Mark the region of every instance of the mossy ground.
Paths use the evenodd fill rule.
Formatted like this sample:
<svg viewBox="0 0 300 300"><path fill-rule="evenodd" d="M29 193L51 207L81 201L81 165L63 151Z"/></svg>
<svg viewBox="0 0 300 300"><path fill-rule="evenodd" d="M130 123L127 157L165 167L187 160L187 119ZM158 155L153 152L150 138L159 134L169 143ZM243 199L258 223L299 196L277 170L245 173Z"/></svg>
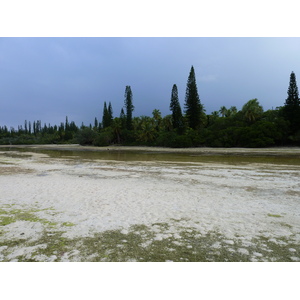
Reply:
<svg viewBox="0 0 300 300"><path fill-rule="evenodd" d="M147 226L142 224L132 226L127 229L112 230L96 233L90 237L83 237L71 239L66 238L62 235L71 227L77 224L66 222L59 224L40 218L35 215L38 210L23 210L5 207L0 210L0 261L20 261L24 262L45 261L57 261L120 262L127 261L150 262L163 262L167 261L182 262L237 262L260 261L300 261L300 245L295 242L292 235L288 238L269 238L262 236L254 238L250 241L245 241L244 237L227 238L216 231L212 231L202 235L194 228L180 226L182 220L170 220L170 223L157 223ZM7 240L3 234L6 225L19 220L34 222L40 222L44 227L44 233L36 240L18 238ZM19 253L17 249L23 249Z"/></svg>

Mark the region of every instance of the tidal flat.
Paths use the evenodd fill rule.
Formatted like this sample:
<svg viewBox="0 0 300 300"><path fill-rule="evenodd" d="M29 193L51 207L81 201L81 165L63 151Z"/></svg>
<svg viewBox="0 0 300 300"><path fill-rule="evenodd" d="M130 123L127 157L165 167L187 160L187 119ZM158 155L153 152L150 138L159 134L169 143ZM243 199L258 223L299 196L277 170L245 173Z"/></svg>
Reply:
<svg viewBox="0 0 300 300"><path fill-rule="evenodd" d="M0 261L86 261L97 262L118 261L231 262L245 261L250 262L296 262L300 260L300 148L240 149L219 149L205 148L179 149L132 147L109 147L105 148L83 147L76 145L42 145L30 146L0 147Z"/></svg>

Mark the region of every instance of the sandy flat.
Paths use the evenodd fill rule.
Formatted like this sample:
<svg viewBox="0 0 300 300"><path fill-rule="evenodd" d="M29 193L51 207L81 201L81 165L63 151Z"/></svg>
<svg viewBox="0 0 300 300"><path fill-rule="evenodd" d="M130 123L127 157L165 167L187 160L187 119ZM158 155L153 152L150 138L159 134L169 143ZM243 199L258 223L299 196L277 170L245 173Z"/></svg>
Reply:
<svg viewBox="0 0 300 300"><path fill-rule="evenodd" d="M55 158L35 152L25 152L26 156L8 157L0 148L0 209L34 209L39 218L57 224L73 224L65 227L63 237L72 238L91 236L95 233L113 229L129 230L130 226L138 224L148 225L167 222L172 225L168 233L176 235L176 224L188 228L195 228L201 235L211 231L217 231L224 235L229 246L233 238L240 236L246 246L255 236L264 236L269 239L288 238L292 237L295 243L300 243L300 166L296 165L252 163L240 165L227 164L215 162L130 161L104 160L99 159ZM19 238L38 240L44 228L40 223L18 221L2 227L1 240ZM299 149L282 149L248 150L252 152L275 153L299 153ZM230 149L199 149L173 150L195 153L231 151ZM105 151L127 150L127 147L108 147ZM11 254L11 261L24 250L20 249ZM82 146L60 146L65 149L82 149ZM147 151L174 151L169 149L147 149ZM42 148L57 148L57 146L38 146ZM232 151L246 152L246 149L233 149ZM164 238L158 232L156 236L158 240ZM247 249L241 248L241 252L247 253ZM139 147L134 150L146 150Z"/></svg>

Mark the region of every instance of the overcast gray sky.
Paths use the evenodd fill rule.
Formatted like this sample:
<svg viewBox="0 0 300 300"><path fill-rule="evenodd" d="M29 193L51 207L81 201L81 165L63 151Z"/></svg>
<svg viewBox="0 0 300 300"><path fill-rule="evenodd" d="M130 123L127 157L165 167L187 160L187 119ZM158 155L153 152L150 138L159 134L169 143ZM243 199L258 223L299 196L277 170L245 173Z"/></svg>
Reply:
<svg viewBox="0 0 300 300"><path fill-rule="evenodd" d="M266 110L283 105L287 95L290 74L293 70L296 75L300 74L300 38L214 38L202 37L165 38L139 37L125 38L77 38L0 38L0 126L16 126L27 121L40 120L44 123L54 125L64 121L66 116L79 125L93 123L95 116L101 121L104 101L112 103L114 117L118 117L124 102L125 85L130 85L133 93L134 116L151 115L153 109L159 109L163 116L170 113L169 106L173 83L178 85L180 103L183 108L187 80L191 66L195 68L198 92L207 114L218 109L223 105L227 107L235 106L239 109L250 99L257 98Z"/></svg>

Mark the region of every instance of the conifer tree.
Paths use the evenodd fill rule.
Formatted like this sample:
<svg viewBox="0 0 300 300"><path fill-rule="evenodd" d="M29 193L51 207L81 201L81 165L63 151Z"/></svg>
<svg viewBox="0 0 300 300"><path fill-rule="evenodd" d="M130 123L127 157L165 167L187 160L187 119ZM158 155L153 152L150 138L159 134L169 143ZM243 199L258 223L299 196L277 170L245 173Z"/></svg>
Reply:
<svg viewBox="0 0 300 300"><path fill-rule="evenodd" d="M296 81L296 76L294 72L293 71L290 75L290 79L288 91L287 90L288 96L286 100L285 99L285 104L283 108L283 112L285 119L287 119L290 123L291 134L293 134L298 130L300 130L300 103L298 89Z"/></svg>
<svg viewBox="0 0 300 300"><path fill-rule="evenodd" d="M128 130L132 130L132 113L134 109L134 107L132 103L132 93L131 88L130 86L126 86L125 91L125 102L124 100L126 111L126 126Z"/></svg>
<svg viewBox="0 0 300 300"><path fill-rule="evenodd" d="M285 102L285 105L288 106L299 107L299 96L298 89L296 81L296 76L294 72L293 71L290 75L290 81L288 91L288 97Z"/></svg>
<svg viewBox="0 0 300 300"><path fill-rule="evenodd" d="M182 127L183 125L183 120L182 113L180 105L178 95L178 91L177 86L175 83L172 88L171 98L170 105L170 109L172 112L172 121L173 127L174 129L178 129Z"/></svg>
<svg viewBox="0 0 300 300"><path fill-rule="evenodd" d="M28 133L27 120L25 120L24 127L25 134L27 134Z"/></svg>
<svg viewBox="0 0 300 300"><path fill-rule="evenodd" d="M113 117L113 112L111 102L109 102L108 108L106 102L104 102L103 114L102 123L103 128L104 128L108 127L112 125Z"/></svg>
<svg viewBox="0 0 300 300"><path fill-rule="evenodd" d="M98 129L99 121L98 123L97 117L95 117L94 122L94 128L97 129Z"/></svg>
<svg viewBox="0 0 300 300"><path fill-rule="evenodd" d="M126 118L126 116L123 108L121 108L120 117L121 119Z"/></svg>
<svg viewBox="0 0 300 300"><path fill-rule="evenodd" d="M102 124L103 128L105 128L109 126L109 115L106 102L104 102L103 115L102 120Z"/></svg>
<svg viewBox="0 0 300 300"><path fill-rule="evenodd" d="M124 112L124 111L123 107L121 110L120 117L122 128L123 129L125 129L127 127L126 124L127 120L126 116Z"/></svg>
<svg viewBox="0 0 300 300"><path fill-rule="evenodd" d="M33 132L35 136L37 132L36 129L36 123L34 120L33 125Z"/></svg>
<svg viewBox="0 0 300 300"><path fill-rule="evenodd" d="M109 102L108 111L108 126L111 126L112 125L113 117L113 111L112 107L111 102Z"/></svg>
<svg viewBox="0 0 300 300"><path fill-rule="evenodd" d="M198 94L196 81L194 68L192 65L189 75L187 83L185 101L185 112L188 122L190 128L194 129L199 128L199 127L201 123L201 115L203 108L200 102L200 99Z"/></svg>
<svg viewBox="0 0 300 300"><path fill-rule="evenodd" d="M65 127L65 131L68 131L69 129L69 123L68 118L66 115Z"/></svg>

